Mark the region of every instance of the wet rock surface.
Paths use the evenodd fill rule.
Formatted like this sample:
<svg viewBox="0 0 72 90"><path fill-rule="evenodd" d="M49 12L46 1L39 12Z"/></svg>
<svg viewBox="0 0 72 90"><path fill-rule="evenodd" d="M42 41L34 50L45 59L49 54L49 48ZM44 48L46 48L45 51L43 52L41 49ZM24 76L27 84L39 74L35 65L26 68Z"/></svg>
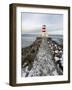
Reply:
<svg viewBox="0 0 72 90"><path fill-rule="evenodd" d="M30 46L25 48L22 48L22 74L21 72L22 77L26 77L41 76L47 76L62 75L63 73L63 57L62 59L63 53L63 47L62 45L58 45L58 43L57 43L50 38L37 38L35 42Z"/></svg>

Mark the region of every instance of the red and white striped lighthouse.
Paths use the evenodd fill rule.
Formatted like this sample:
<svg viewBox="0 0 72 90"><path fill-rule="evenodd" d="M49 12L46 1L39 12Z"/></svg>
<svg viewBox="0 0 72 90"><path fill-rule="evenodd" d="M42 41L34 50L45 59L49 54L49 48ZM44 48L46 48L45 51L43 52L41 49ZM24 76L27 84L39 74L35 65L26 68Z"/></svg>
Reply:
<svg viewBox="0 0 72 90"><path fill-rule="evenodd" d="M48 35L46 29L46 25L42 25L41 32L42 37L48 37Z"/></svg>
<svg viewBox="0 0 72 90"><path fill-rule="evenodd" d="M46 32L46 25L42 25L42 32Z"/></svg>

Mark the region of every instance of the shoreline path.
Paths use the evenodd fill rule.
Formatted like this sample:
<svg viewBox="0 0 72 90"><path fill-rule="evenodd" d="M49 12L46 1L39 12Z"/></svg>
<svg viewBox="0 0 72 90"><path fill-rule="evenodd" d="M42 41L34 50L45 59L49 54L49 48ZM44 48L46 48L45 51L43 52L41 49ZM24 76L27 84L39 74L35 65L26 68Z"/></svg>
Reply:
<svg viewBox="0 0 72 90"><path fill-rule="evenodd" d="M47 38L43 38L41 44L39 48L39 50L34 60L32 69L29 71L28 72L27 68L23 71L23 75L21 75L27 77L40 76L51 76L58 75L57 69L55 64L53 60L52 61L52 56L50 48L48 46Z"/></svg>

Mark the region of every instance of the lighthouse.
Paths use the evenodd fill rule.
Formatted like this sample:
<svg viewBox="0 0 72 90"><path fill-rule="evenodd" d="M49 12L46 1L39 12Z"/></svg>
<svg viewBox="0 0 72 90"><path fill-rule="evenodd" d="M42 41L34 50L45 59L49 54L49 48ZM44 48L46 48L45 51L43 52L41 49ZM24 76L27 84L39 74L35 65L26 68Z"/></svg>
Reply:
<svg viewBox="0 0 72 90"><path fill-rule="evenodd" d="M46 29L46 25L42 25L41 32L41 36L44 37L48 37L48 33Z"/></svg>

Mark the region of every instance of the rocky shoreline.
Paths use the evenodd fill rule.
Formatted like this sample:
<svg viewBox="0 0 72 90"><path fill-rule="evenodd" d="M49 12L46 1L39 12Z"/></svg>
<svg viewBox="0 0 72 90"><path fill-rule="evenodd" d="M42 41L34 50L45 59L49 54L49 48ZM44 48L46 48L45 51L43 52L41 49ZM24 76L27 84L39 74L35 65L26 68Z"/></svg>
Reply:
<svg viewBox="0 0 72 90"><path fill-rule="evenodd" d="M51 72L47 73L46 72L48 72L48 71L46 71L46 70L48 70L48 69L46 69L46 70L44 69L45 67L43 69L45 70L45 74L44 71L41 70L39 71L38 69L40 68L40 66L39 67L37 66L35 67L35 62L38 66L39 64L37 64L38 63L40 62L40 65L44 65L44 64L42 64L43 63L42 61L37 61L38 58L41 58L42 57L43 58L42 56L39 57L39 52L41 53L41 50L39 50L41 48L42 40L44 39L40 37L37 37L37 39L33 42L33 44L29 46L30 47L22 48L22 54L21 55L22 55L22 76L28 77L28 76L44 76L44 75L48 75L49 74L49 75L55 75L56 74L57 75L58 74L58 75L63 75L63 57L62 56L63 56L63 45L62 44L60 45L56 42L52 40L52 38L47 38L47 43L45 44L46 46L43 46L43 48L45 52L45 47L47 47L48 46L49 48L48 51L46 51L48 55L50 53L51 53L50 56L49 56L45 54L47 59L50 59L48 57L51 57L52 61L54 62L54 66L52 62L52 66L51 65L48 65L46 64L47 65L46 68L49 68L49 66L50 66L50 69L52 67L55 66L55 69L53 68L54 70L56 69L56 71L54 71L54 74L51 74ZM36 72L38 73L34 74L36 69L35 68L38 67L38 68ZM56 74L56 71L57 71L57 74ZM43 62L45 63L46 61ZM44 43L46 42L44 41ZM45 60L44 58L43 60ZM47 62L49 62L49 60ZM42 72L40 73L40 71ZM36 62L35 61L36 60ZM38 54L38 55L37 55ZM44 57L45 57L45 56ZM36 58L37 58L37 59ZM51 63L51 62L50 62ZM41 74L42 73L42 74Z"/></svg>

